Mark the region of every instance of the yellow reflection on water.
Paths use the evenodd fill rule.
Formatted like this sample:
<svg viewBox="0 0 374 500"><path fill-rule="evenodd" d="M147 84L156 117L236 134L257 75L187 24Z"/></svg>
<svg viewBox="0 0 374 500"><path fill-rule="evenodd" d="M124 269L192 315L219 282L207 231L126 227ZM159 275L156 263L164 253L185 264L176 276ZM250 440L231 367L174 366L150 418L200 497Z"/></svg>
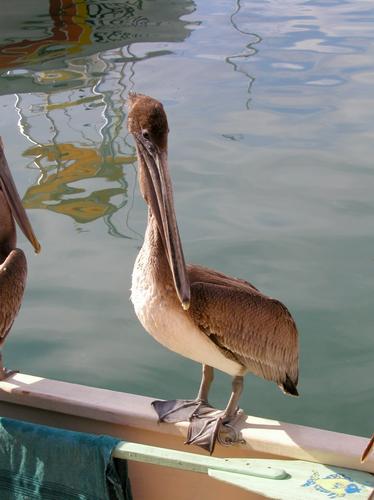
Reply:
<svg viewBox="0 0 374 500"><path fill-rule="evenodd" d="M57 172L43 174L37 183L28 188L24 196L23 201L25 208L35 208L44 209L70 216L79 223L85 223L93 221L101 217L115 213L120 207L111 202L112 198L118 195L127 196L127 186L124 179L123 166L134 162L135 158L131 156L123 155L110 156L95 148L78 146L71 143L65 143L54 145L39 145L25 150L24 155L32 157L41 170L45 172L42 161L47 161L50 165L55 166ZM75 196L81 193L86 195L86 190L78 187L70 186L74 183L90 178L103 178L109 181L118 181L121 187L96 190L85 196ZM75 198L67 198L73 194Z"/></svg>

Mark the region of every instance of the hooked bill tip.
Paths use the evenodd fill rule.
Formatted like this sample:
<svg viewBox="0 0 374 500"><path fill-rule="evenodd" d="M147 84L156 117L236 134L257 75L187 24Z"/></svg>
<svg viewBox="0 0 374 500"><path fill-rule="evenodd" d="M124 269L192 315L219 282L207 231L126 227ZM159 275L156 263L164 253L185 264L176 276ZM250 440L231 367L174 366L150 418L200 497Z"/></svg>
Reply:
<svg viewBox="0 0 374 500"><path fill-rule="evenodd" d="M183 300L182 302L182 306L184 310L188 310L190 306L190 301L188 300Z"/></svg>
<svg viewBox="0 0 374 500"><path fill-rule="evenodd" d="M39 254L41 251L41 246L39 242L37 241L36 241L33 246L34 246L34 250L35 254Z"/></svg>

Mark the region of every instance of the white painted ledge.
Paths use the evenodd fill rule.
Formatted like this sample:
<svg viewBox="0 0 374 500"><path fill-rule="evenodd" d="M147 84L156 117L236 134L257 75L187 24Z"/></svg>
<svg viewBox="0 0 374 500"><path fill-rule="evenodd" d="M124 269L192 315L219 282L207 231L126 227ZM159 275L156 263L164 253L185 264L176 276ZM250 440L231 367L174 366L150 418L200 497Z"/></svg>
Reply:
<svg viewBox="0 0 374 500"><path fill-rule="evenodd" d="M0 402L4 402L58 413L78 417L129 427L136 429L177 436L186 436L188 423L168 424L159 424L151 405L152 398L63 382L18 373L0 383ZM278 421L250 416L244 418L240 425L241 435L244 441L240 448L248 451L248 457L255 453L267 454L364 470L374 473L374 455L372 454L364 465L360 463L360 456L369 439L299 425L283 423ZM226 455L230 455L231 448L224 448Z"/></svg>

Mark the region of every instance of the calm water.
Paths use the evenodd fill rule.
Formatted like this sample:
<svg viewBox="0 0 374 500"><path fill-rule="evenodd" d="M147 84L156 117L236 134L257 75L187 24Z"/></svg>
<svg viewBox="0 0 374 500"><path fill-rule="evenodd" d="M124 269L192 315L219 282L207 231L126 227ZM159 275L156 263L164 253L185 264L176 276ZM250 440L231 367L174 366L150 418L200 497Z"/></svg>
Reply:
<svg viewBox="0 0 374 500"><path fill-rule="evenodd" d="M373 432L374 296L374 11L370 1L222 1L168 1L12 0L0 21L0 130L11 167L44 251L36 257L22 236L19 243L29 256L29 278L24 303L5 350L7 366L37 375L165 398L194 396L198 386L201 367L164 349L149 337L138 323L129 300L132 267L144 233L146 210L138 191L133 143L126 130L126 95L132 89L155 96L165 104L170 124L170 159L180 229L187 259L252 281L264 291L285 301L297 321L301 339L301 398L286 398L274 385L248 375L241 406L249 413L364 435ZM211 399L223 407L231 384L223 373L217 377Z"/></svg>

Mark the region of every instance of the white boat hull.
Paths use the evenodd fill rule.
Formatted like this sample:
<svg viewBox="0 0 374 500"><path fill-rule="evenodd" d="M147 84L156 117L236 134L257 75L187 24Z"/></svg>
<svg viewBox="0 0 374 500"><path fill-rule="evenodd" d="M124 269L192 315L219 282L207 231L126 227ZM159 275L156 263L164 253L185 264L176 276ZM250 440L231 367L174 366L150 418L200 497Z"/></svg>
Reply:
<svg viewBox="0 0 374 500"><path fill-rule="evenodd" d="M170 424L159 424L151 405L152 398L51 380L23 374L15 374L5 381L0 382L0 415L57 427L87 432L111 434L124 440L204 454L199 448L183 445L188 423ZM244 442L240 446L224 447L217 445L215 456L258 458L283 458L298 459L363 470L374 473L374 455L370 456L365 464L360 464L360 456L367 443L367 438L349 435L266 419L249 416L243 419L241 433ZM135 499L150 500L162 500L169 499L188 500L192 498L210 500L225 498L236 500L264 498L215 480L205 475L136 462L129 462L129 472Z"/></svg>

